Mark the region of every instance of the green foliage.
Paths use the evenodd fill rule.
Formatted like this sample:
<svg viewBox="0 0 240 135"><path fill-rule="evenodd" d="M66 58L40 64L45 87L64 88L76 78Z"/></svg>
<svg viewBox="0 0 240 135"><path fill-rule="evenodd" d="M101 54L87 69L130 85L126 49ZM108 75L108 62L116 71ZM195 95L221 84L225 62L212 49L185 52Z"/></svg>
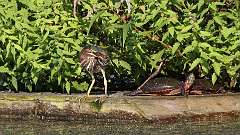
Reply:
<svg viewBox="0 0 240 135"><path fill-rule="evenodd" d="M79 33L77 29L80 29L79 21L76 19L71 17L71 13L66 12L63 8L63 4L61 1L49 0L42 1L36 0L29 1L21 0L1 0L0 9L0 37L1 41L0 43L1 47L0 62L1 73L5 75L2 85L8 88L17 90L27 88L30 92L34 89L39 89L48 84L48 89L60 88L65 88L69 94L73 82L76 87L81 84L80 82L76 85L76 78L82 77L80 72L77 55L83 40L83 34Z"/></svg>
<svg viewBox="0 0 240 135"><path fill-rule="evenodd" d="M232 88L239 81L240 55L239 49L240 43L240 12L238 0L233 1L227 0L223 2L200 0L195 2L180 0L156 0L131 1L131 13L128 15L127 4L119 1L96 1L98 0L81 1L78 6L78 14L75 19L72 14L72 6L71 1L51 0L0 0L0 75L1 73L0 85L10 89L20 90L25 89L39 91L42 89L50 90L63 89L68 93L72 90L80 90L85 91L89 84L85 81L86 75L79 66L78 58L78 54L82 47L88 44L97 44L107 49L112 59L111 74L122 77L126 76L137 83L143 80L158 64L163 59L167 59L166 67L162 70L164 74L181 74L184 72L197 72L201 76L211 77L213 84L217 81L227 81ZM235 82L233 86L231 82Z"/></svg>

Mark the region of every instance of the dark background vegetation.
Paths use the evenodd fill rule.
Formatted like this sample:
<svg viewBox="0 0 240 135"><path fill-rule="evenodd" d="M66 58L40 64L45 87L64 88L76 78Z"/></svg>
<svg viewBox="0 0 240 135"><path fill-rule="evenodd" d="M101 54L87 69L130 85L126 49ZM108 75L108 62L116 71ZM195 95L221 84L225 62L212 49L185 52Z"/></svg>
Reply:
<svg viewBox="0 0 240 135"><path fill-rule="evenodd" d="M148 77L150 73L154 71L160 61L166 59L167 61L162 70L160 75L181 78L188 73L193 72L199 78L209 78L213 83L220 82L228 88L234 88L239 89L240 78L239 74L240 62L240 12L238 0L227 0L223 1L215 0L200 0L196 1L188 0L131 0L131 12L129 13L126 2L106 0L81 0L78 5L76 18L72 13L72 0L0 0L0 85L2 90L47 91L73 92L80 91L85 91L88 87L90 79L87 73L82 70L79 65L78 52L87 44L96 44L107 50L111 58L111 62L108 71L109 87L116 90L133 89Z"/></svg>

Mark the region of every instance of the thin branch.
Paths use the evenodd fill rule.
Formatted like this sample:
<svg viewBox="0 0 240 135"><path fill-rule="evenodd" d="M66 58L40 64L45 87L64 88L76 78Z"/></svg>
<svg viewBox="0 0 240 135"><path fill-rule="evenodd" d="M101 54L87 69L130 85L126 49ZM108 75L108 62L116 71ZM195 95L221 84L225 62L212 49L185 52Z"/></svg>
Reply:
<svg viewBox="0 0 240 135"><path fill-rule="evenodd" d="M155 77L155 76L159 74L161 68L165 60L161 61L156 71L150 75L142 85L137 88L137 90L140 90L141 88L142 87L151 79Z"/></svg>

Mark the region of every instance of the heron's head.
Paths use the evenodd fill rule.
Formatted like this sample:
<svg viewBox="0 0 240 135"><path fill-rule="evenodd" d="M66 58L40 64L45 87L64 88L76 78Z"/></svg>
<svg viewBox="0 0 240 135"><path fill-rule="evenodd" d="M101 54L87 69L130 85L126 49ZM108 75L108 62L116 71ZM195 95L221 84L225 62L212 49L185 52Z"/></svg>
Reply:
<svg viewBox="0 0 240 135"><path fill-rule="evenodd" d="M195 80L195 75L192 73L190 73L187 77L185 82L184 89L187 90L194 84Z"/></svg>
<svg viewBox="0 0 240 135"><path fill-rule="evenodd" d="M96 56L95 57L100 65L103 67L107 65L109 60L109 56L105 50L97 46L92 46L91 49L92 53Z"/></svg>
<svg viewBox="0 0 240 135"><path fill-rule="evenodd" d="M96 54L98 63L103 67L107 66L109 61L109 57L107 53L108 52L102 51L101 52L97 52Z"/></svg>

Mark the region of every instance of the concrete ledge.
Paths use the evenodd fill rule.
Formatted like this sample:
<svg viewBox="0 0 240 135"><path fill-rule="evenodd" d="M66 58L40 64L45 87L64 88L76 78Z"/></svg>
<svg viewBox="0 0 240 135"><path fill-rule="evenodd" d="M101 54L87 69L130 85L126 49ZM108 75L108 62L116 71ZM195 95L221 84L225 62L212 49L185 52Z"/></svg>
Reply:
<svg viewBox="0 0 240 135"><path fill-rule="evenodd" d="M76 94L72 95L57 94L47 93L39 93L35 94L29 93L8 93L2 92L0 95L0 118L35 118L79 120L92 118L95 119L105 119L107 118L123 120L134 120L143 119L147 120L164 119L181 116L188 117L218 113L240 112L240 95L238 94L203 96L191 96L187 97L161 96L156 97L148 96L141 96L131 97L125 96L121 93L117 93L112 95L108 97L98 96L85 97L85 96Z"/></svg>

